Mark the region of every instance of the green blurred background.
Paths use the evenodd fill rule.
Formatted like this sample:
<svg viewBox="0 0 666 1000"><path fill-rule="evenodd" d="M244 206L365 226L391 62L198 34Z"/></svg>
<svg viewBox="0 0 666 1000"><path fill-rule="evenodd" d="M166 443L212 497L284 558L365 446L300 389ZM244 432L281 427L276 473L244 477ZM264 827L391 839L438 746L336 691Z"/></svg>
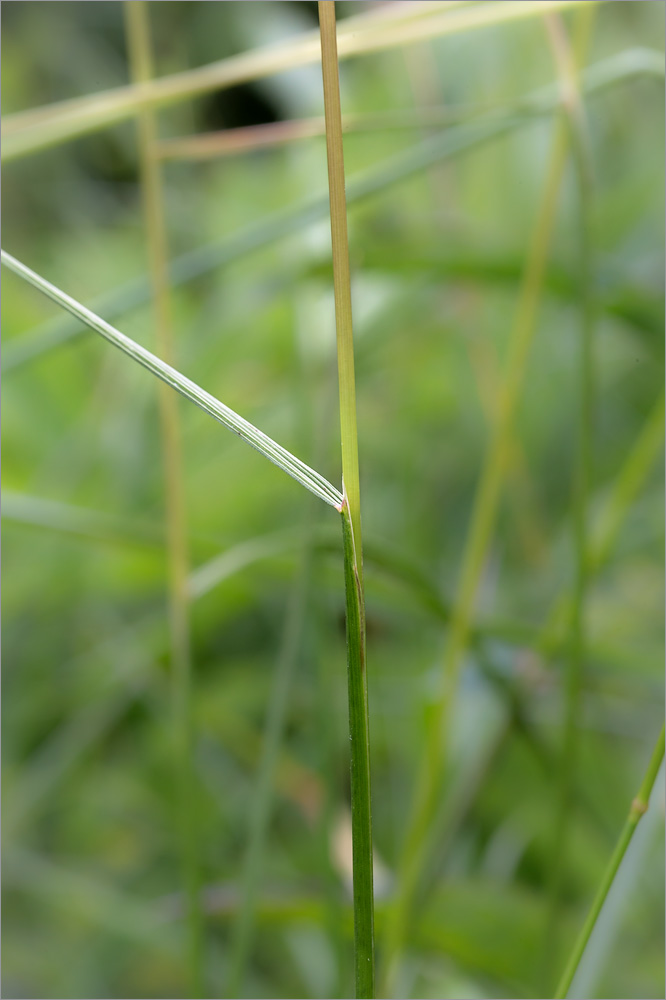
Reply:
<svg viewBox="0 0 666 1000"><path fill-rule="evenodd" d="M171 734L163 533L163 488L155 380L87 333L6 372L3 382L3 523L4 995L14 997L185 997ZM424 720L441 667L447 632L424 592L453 596L554 127L548 117L349 207L366 571L375 843L384 868L377 897L389 894L423 743ZM305 536L314 525L306 602L279 759L245 997L348 996L352 991L347 870L332 845L343 837L349 790L342 562L335 515L204 414L182 401L186 496L194 567L226 551L240 566L193 604L197 788L203 830L200 856L207 893L207 972L212 996L222 995L263 732ZM434 997L539 997L557 779L551 762L561 739L563 662L499 638L465 659L442 829L426 900L410 939L399 996ZM337 483L340 475L330 231L325 219L172 291L178 368ZM558 969L588 908L650 753L663 713L663 469L655 462L627 513L610 557L594 580L587 609L591 646L584 679L577 783L582 792L573 810L553 968ZM662 82L647 78L614 87L587 104L594 183L593 249L598 294L591 519L598 515L663 386L664 118ZM570 498L576 445L579 342L577 200L571 164L561 194L549 271L515 428L514 454L477 604L477 617L540 626L574 578ZM3 247L83 303L147 271L134 121L6 165L3 174ZM342 112L506 104L557 77L544 25L535 18L355 58L341 65ZM122 85L129 79L121 2L15 2L3 5L2 70L3 114ZM324 139L314 138L236 157L165 166L170 255L175 256L246 228L327 188ZM577 997L663 997L663 795L662 780L633 844L580 974ZM157 75L168 75L317 27L314 3L151 2ZM158 116L163 137L322 114L321 68L315 64L173 107ZM598 6L587 62L640 46L663 48L664 4L619 2ZM56 308L12 275L3 275L2 315L5 358L36 327L58 316ZM346 169L350 177L425 139L426 128L345 136ZM114 321L125 333L152 347L152 312L144 306ZM370 5L338 3L340 20ZM545 766L523 726L550 752Z"/></svg>

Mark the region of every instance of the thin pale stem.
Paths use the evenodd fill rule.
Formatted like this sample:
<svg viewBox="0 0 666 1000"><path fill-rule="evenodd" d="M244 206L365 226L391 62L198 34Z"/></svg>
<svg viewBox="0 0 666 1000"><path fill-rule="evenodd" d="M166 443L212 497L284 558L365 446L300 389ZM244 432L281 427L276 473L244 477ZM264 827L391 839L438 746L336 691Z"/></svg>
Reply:
<svg viewBox="0 0 666 1000"><path fill-rule="evenodd" d="M664 756L665 742L665 733L663 725L638 793L631 804L627 818L584 924L578 937L554 995L557 1000L565 1000L570 987L609 892L640 820L647 810L652 790Z"/></svg>
<svg viewBox="0 0 666 1000"><path fill-rule="evenodd" d="M204 996L203 954L204 922L200 896L200 836L197 810L192 709L192 664L188 584L189 564L187 516L185 507L183 461L178 400L165 383L159 382L158 391L165 485L169 615L175 760L177 784L175 809L180 829L181 855L187 900L187 963L192 997ZM161 166L156 154L157 126L154 113L146 108L137 118L141 185L153 298L157 346L160 354L170 365L175 361L169 289L168 251ZM148 8L144 0L125 3L128 50L133 83L141 84L152 79L153 71Z"/></svg>
<svg viewBox="0 0 666 1000"><path fill-rule="evenodd" d="M331 229L340 406L343 493L347 499L354 533L354 541L361 564L362 558L356 404L351 292L343 145L335 15L333 0L319 3L325 119Z"/></svg>
<svg viewBox="0 0 666 1000"><path fill-rule="evenodd" d="M504 479L511 455L513 421L524 379L530 350L536 329L536 322L556 216L559 193L568 155L569 139L566 124L558 122L543 193L530 246L514 324L509 342L506 372L499 396L496 419L475 497L452 614L443 668L441 692L430 712L425 751L417 778L414 805L402 851L397 892L387 923L385 959L385 994L390 995L409 919L414 906L419 880L428 856L433 835L432 823L445 772L443 740L449 732L452 706L472 625L476 596L492 538Z"/></svg>
<svg viewBox="0 0 666 1000"><path fill-rule="evenodd" d="M319 1L319 11L330 208L340 409L343 490L344 501L341 509L343 530L346 602L353 857L354 942L356 997L374 997L374 909L368 711L365 620L362 561L361 524L351 292L340 95L334 0Z"/></svg>

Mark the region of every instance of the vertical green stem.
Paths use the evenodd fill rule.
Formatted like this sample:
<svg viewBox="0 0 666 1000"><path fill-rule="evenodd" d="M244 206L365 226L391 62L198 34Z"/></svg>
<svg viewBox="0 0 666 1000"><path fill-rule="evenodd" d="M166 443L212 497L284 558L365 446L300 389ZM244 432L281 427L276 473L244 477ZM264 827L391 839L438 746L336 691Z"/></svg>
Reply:
<svg viewBox="0 0 666 1000"><path fill-rule="evenodd" d="M665 744L665 733L663 725L638 793L631 803L628 815L586 920L576 941L570 957L555 993L556 1000L562 1000L566 997L589 940L608 894L639 822L647 810L651 793L664 756Z"/></svg>
<svg viewBox="0 0 666 1000"><path fill-rule="evenodd" d="M331 225L340 407L343 489L344 498L341 510L343 528L347 634L353 861L354 944L356 997L374 997L374 913L368 710L358 454L350 273L335 9L334 0L319 0L319 11Z"/></svg>
<svg viewBox="0 0 666 1000"><path fill-rule="evenodd" d="M165 481L170 635L177 794L183 869L187 895L188 965L192 997L203 997L203 919L201 906L198 837L194 788L193 739L191 696L190 612L187 585L189 562L186 515L183 486L183 459L177 397L166 384L160 383L158 391ZM138 128L141 182L156 326L156 340L160 357L171 365L174 357L169 289L168 259L162 176L157 150L157 127L154 113L147 109L138 116ZM134 83L149 81L153 75L148 9L145 0L128 0L124 6L131 73Z"/></svg>
<svg viewBox="0 0 666 1000"><path fill-rule="evenodd" d="M365 651L365 621L362 586L358 571L358 561L349 506L345 499L342 510L347 636L349 720L350 737L353 868L354 948L356 998L374 998L374 923L373 856L370 787L369 739L366 664Z"/></svg>

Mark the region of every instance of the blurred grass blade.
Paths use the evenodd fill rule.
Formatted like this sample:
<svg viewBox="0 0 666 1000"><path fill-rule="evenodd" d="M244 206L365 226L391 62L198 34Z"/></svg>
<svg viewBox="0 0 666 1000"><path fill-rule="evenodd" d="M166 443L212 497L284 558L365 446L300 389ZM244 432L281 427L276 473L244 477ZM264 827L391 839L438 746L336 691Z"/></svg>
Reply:
<svg viewBox="0 0 666 1000"><path fill-rule="evenodd" d="M636 441L618 472L591 530L588 556L590 573L597 573L602 569L609 557L623 523L654 464L663 454L665 397L663 391L652 409ZM571 627L572 597L570 593L561 596L552 606L538 637L536 648L543 656L551 656L559 650L569 633Z"/></svg>
<svg viewBox="0 0 666 1000"><path fill-rule="evenodd" d="M120 721L130 705L136 702L146 685L145 676L136 676L134 670L142 668L130 646L115 641L114 654L118 658L121 650L132 670L124 670L122 690L105 690L102 698L98 698L56 729L22 766L13 787L7 769L4 789L6 812L3 824L4 847L27 835L27 823L33 823L39 806L53 794L75 767L85 761L87 753L97 746Z"/></svg>
<svg viewBox="0 0 666 1000"><path fill-rule="evenodd" d="M2 494L2 519L116 544L120 543L145 545L162 549L164 542L164 532L150 522L140 523L94 510L3 489Z"/></svg>
<svg viewBox="0 0 666 1000"><path fill-rule="evenodd" d="M138 85L125 87L7 116L3 124L2 159L8 161L125 120L143 109L164 106L315 62L318 57L317 33L309 32L291 41L237 55L217 63ZM426 38L439 37L486 26L538 15L595 0L493 0L487 3L470 4L433 0L429 3L397 3L347 19L341 25L339 50L343 57L397 47Z"/></svg>
<svg viewBox="0 0 666 1000"><path fill-rule="evenodd" d="M228 407L176 370L136 343L6 252L2 250L2 264L21 277L98 333L112 344L198 406L248 443L320 499L339 510L342 503L342 494L325 479Z"/></svg>
<svg viewBox="0 0 666 1000"><path fill-rule="evenodd" d="M261 560L292 551L301 542L302 532L298 529L287 529L239 543L193 570L189 579L188 587L191 598L196 599L206 595L221 583L243 568Z"/></svg>
<svg viewBox="0 0 666 1000"><path fill-rule="evenodd" d="M556 87L549 86L535 91L521 102L511 115L494 114L463 125L453 127L390 159L379 168L373 168L347 182L347 204L353 204L379 193L436 163L458 155L528 124L536 116L550 114L559 107L560 95ZM170 281L172 286L184 284L300 230L326 217L329 205L327 195L322 195L261 220L238 233L212 244L189 251L170 263ZM582 86L586 96L600 93L607 88L646 75L664 79L663 57L650 50L636 49L610 58L593 66L583 75ZM86 327L71 317L48 323L3 347L3 369L5 373L31 361L84 332ZM92 303L92 310L113 320L122 314L146 303L151 296L148 278L140 278L102 295Z"/></svg>
<svg viewBox="0 0 666 1000"><path fill-rule="evenodd" d="M598 571L606 561L624 520L644 482L657 459L663 455L665 404L665 395L663 391L653 407L636 441L613 484L605 504L592 531L589 556L591 571Z"/></svg>
<svg viewBox="0 0 666 1000"><path fill-rule="evenodd" d="M187 584L190 560L184 482L182 437L178 399L161 380L158 384L159 421L164 483L167 566L167 579L173 756L176 789L174 815L180 842L180 860L188 901L185 941L185 962L188 972L189 990L194 998L204 996L204 924L200 896L200 823L198 818L196 773L194 765L194 729L192 713L192 656L191 619ZM150 109L143 109L137 117L140 186L148 256L157 349L167 363L173 366L175 359L169 287L167 232L165 215L162 166L156 153L157 133L156 114ZM133 83L142 85L153 78L153 61L148 8L146 0L126 0L123 5L128 53Z"/></svg>
<svg viewBox="0 0 666 1000"><path fill-rule="evenodd" d="M176 161L197 161L221 158L284 145L295 141L325 136L325 119L321 117L311 117L253 125L163 140L158 144L158 153L163 160ZM472 107L425 107L386 112L349 114L343 117L342 128L344 133L369 134L382 131L418 130L428 126L448 126L460 123L490 110L487 105Z"/></svg>
<svg viewBox="0 0 666 1000"><path fill-rule="evenodd" d="M576 941L571 955L555 993L556 1000L565 1000L577 969L608 894L640 820L647 810L652 790L664 756L665 742L665 733L663 725L637 795L632 801L627 818L587 918Z"/></svg>
<svg viewBox="0 0 666 1000"><path fill-rule="evenodd" d="M274 675L263 734L261 757L248 820L247 846L240 884L241 890L239 909L232 930L230 949L230 963L229 984L226 995L232 998L242 997L247 964L250 955L258 892L263 872L265 847L273 800L273 787L297 661L306 617L310 571L311 528L306 525L300 562L288 601L281 644Z"/></svg>
<svg viewBox="0 0 666 1000"><path fill-rule="evenodd" d="M568 128L560 121L557 125L542 195L530 241L523 280L509 337L505 372L500 391L498 410L477 484L467 536L463 551L444 658L440 688L429 709L424 751L418 769L412 809L402 847L397 894L390 912L385 949L384 993L390 993L396 976L401 952L423 870L432 846L432 824L445 771L442 734L449 734L454 700L471 632L476 597L492 539L504 480L510 456L514 420L534 336L559 196L569 149Z"/></svg>
<svg viewBox="0 0 666 1000"><path fill-rule="evenodd" d="M23 848L13 848L3 859L3 881L7 887L18 888L61 906L67 914L75 914L97 928L166 954L171 954L177 942L171 927L166 926L159 909L155 904L135 898L98 879L66 869L50 860Z"/></svg>

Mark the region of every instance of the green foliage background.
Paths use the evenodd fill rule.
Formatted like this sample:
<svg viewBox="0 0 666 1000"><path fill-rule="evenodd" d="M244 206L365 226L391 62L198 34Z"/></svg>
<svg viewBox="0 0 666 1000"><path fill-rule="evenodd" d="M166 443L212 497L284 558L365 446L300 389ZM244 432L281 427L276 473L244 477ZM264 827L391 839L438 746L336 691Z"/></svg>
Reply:
<svg viewBox="0 0 666 1000"><path fill-rule="evenodd" d="M88 333L7 373L3 381L3 524L4 991L15 997L184 997L170 733L161 463L154 380ZM412 581L386 564L398 553L448 602L452 597L553 129L547 118L349 207L366 573L375 842L390 888L447 631ZM334 514L193 407L182 402L187 502L194 566L254 539L263 557L239 570L194 603L195 712L202 869L208 890L207 974L214 991L227 975L229 936L266 713L304 532L313 521L316 529L307 606L282 744L246 996L347 996L352 988L347 884L328 842L349 794L342 564ZM553 756L561 736L562 662L499 639L468 655L457 710L443 834L420 917L411 930L401 996L434 997L539 996L556 779L526 740L498 675L522 696L530 730ZM179 368L336 483L340 477L329 223L324 220L173 291ZM580 755L554 968L560 968L593 896L663 718L663 469L650 471L591 590ZM593 240L598 298L591 516L596 517L663 387L663 87L650 78L614 87L587 106L595 190ZM569 167L514 440L514 457L478 603L477 618L539 625L572 582L571 483L575 453L578 340L575 183ZM10 164L4 170L3 247L84 303L147 270L133 121ZM341 66L343 112L378 111L426 104L506 104L557 76L542 22L536 18L350 60ZM14 2L3 6L3 113L122 85L128 80L121 3ZM170 254L175 257L327 190L324 138L214 162L166 165ZM663 792L660 783L588 953L580 996L649 998L663 995ZM152 2L150 8L159 75L206 63L316 25L315 4ZM315 64L160 113L162 136L322 113L321 69ZM620 2L599 6L588 63L635 46L663 47L664 5ZM6 353L57 310L12 275L3 275L3 336ZM413 130L347 135L344 147L349 178L421 140ZM121 330L152 347L151 312L143 307L115 321ZM339 19L363 5L339 3Z"/></svg>

